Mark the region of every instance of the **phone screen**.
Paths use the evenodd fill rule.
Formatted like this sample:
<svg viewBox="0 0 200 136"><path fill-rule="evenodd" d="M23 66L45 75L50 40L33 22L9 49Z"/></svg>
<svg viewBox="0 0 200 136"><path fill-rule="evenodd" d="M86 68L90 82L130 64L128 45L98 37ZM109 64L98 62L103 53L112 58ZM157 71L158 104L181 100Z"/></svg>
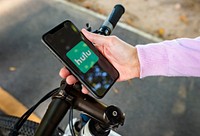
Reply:
<svg viewBox="0 0 200 136"><path fill-rule="evenodd" d="M118 72L112 65L94 46L91 42L87 40L83 34L75 27L73 23L69 21L65 21L45 34L44 36L43 34L43 40L45 43L49 48L64 64L87 88L90 92L98 98L102 98L107 92L117 79L119 75Z"/></svg>

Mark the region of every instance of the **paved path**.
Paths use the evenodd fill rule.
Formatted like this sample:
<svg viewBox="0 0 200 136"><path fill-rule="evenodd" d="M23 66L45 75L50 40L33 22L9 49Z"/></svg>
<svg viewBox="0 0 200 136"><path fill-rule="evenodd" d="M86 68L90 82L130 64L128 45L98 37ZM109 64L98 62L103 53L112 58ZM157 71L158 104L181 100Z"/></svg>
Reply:
<svg viewBox="0 0 200 136"><path fill-rule="evenodd" d="M46 0L42 1L38 0L30 1L21 0L7 5L5 1L0 1L4 8L0 8L0 87L6 90L18 100L26 106L29 107L35 103L45 94L59 85L60 79L58 72L62 66L58 60L48 51L40 41L42 34L56 25L66 19L70 19L80 28L84 27L87 22L90 22L95 29L102 23L102 20L86 12L81 11L78 9L54 0L50 1ZM176 78L150 77L152 78L138 79L134 79L127 82L117 83L103 100L105 103L118 105L126 114L126 118L125 125L117 130L123 135L132 136L195 136L200 135L199 129L200 125L200 78ZM152 41L132 32L124 29L118 26L113 33L131 44L148 43ZM41 118L49 101L47 101L34 112ZM5 103L0 103L1 106Z"/></svg>

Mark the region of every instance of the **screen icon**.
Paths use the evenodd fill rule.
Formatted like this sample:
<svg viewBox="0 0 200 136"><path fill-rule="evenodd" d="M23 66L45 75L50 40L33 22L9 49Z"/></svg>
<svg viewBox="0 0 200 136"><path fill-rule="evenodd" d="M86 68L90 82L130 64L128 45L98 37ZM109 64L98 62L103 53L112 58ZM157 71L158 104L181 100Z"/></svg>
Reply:
<svg viewBox="0 0 200 136"><path fill-rule="evenodd" d="M91 50L85 42L81 41L77 44L77 45L73 47L70 51L66 53L66 55L78 68L81 72L86 73L89 69L93 67L93 66L99 59L97 55Z"/></svg>

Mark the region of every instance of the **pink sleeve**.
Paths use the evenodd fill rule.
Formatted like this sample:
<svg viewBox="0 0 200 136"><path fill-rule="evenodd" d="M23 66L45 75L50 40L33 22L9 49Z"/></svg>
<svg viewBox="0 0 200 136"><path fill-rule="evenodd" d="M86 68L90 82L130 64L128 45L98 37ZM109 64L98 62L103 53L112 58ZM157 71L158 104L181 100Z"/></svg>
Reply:
<svg viewBox="0 0 200 136"><path fill-rule="evenodd" d="M194 39L184 38L168 41L164 41L159 43L155 43L144 45L137 45L136 47L138 51L138 55L140 63L140 76L141 78L149 76L160 76L158 75L167 76L191 76L200 77L200 37Z"/></svg>

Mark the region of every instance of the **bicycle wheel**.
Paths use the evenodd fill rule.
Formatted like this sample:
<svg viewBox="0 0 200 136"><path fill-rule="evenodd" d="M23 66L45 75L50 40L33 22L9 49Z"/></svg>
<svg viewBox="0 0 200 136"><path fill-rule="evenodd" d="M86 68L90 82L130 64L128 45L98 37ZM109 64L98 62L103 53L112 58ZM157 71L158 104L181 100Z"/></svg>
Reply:
<svg viewBox="0 0 200 136"><path fill-rule="evenodd" d="M8 136L11 131L13 131L13 127L16 122L19 118L17 117L6 115L0 115L0 136ZM17 136L34 136L34 133L36 129L39 124L35 122L31 121L27 120L19 131L19 135ZM62 130L58 128L53 135L54 136L61 136L63 135L63 131Z"/></svg>

